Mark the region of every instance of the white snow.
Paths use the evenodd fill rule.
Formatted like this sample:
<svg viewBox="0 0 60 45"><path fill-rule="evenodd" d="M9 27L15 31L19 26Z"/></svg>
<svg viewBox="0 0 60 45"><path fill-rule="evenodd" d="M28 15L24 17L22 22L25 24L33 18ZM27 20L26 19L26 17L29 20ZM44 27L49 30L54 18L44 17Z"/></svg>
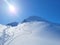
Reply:
<svg viewBox="0 0 60 45"><path fill-rule="evenodd" d="M42 37L45 35L43 35L45 30L48 28L49 24L44 22L27 22L29 23L24 23L17 25L19 26L13 27L9 27L8 29L8 26L0 25L0 32L2 32L1 35L2 33L3 35L3 30L6 29L6 34L7 34L12 37L4 44L7 45L60 45L59 41L60 43L60 40L52 39L53 38ZM52 36L51 35L51 37L52 37Z"/></svg>

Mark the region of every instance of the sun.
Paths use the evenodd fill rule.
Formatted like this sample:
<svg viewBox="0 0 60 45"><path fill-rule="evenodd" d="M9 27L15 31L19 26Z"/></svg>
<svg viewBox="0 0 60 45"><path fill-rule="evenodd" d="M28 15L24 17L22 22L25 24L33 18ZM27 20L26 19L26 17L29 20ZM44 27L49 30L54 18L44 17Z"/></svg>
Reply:
<svg viewBox="0 0 60 45"><path fill-rule="evenodd" d="M10 13L16 13L16 11L17 11L15 6L13 5L9 5L9 9L8 7Z"/></svg>
<svg viewBox="0 0 60 45"><path fill-rule="evenodd" d="M7 8L7 14L13 16L17 16L18 13L20 8L19 7L16 3L12 3L7 0L4 0L7 5L6 10Z"/></svg>

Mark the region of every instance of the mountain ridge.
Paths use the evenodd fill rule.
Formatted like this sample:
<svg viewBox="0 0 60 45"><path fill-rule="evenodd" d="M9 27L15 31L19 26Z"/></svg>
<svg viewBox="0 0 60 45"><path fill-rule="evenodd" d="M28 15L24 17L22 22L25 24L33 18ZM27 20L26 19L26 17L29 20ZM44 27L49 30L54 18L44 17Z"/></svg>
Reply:
<svg viewBox="0 0 60 45"><path fill-rule="evenodd" d="M41 21L52 24L52 25L56 25L60 26L60 24L51 22L44 19L38 16L31 16L27 18L22 21L21 23L32 22L36 22L34 21L40 22ZM6 24L8 26L16 26L20 23L18 22L14 22Z"/></svg>
<svg viewBox="0 0 60 45"><path fill-rule="evenodd" d="M13 27L18 25L18 22L11 22L13 23L8 23L7 26L12 26Z"/></svg>
<svg viewBox="0 0 60 45"><path fill-rule="evenodd" d="M60 24L51 22L44 19L38 16L31 16L27 18L22 21L22 23L27 22L31 22L38 21L42 21L48 23L55 25L59 25L60 27Z"/></svg>

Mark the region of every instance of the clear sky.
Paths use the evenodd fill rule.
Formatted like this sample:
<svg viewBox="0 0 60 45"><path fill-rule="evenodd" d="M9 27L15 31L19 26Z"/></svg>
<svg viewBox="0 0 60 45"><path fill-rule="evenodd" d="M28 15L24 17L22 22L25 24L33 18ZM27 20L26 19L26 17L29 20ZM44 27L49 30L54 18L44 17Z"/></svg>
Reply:
<svg viewBox="0 0 60 45"><path fill-rule="evenodd" d="M42 18L55 23L59 23L60 25L60 0L10 0L9 3L13 3L13 4L17 5L17 6L19 9L18 14L17 12L16 16L12 14L8 14L8 10L7 12L8 7L6 3L6 2L3 1L5 0L0 0L0 24L6 24L12 22L17 22L15 21L20 22L24 19L30 16L38 16L42 17ZM11 16L12 15L14 16Z"/></svg>

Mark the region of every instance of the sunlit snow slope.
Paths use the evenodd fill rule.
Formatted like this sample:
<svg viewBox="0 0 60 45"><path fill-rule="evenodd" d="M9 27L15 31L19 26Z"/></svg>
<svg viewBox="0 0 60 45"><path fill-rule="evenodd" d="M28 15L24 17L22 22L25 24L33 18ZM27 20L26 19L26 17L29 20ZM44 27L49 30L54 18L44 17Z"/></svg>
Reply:
<svg viewBox="0 0 60 45"><path fill-rule="evenodd" d="M30 17L26 19L21 23L20 23L16 26L15 27L9 26L0 25L1 29L0 32L2 32L0 37L2 37L2 35L4 31L5 28L5 32L7 36L8 35L6 38L7 41L3 44L8 45L60 45L60 25L52 23L51 23L40 18L35 16L31 16L33 17ZM2 41L1 41L2 43L4 42ZM7 40L7 38L8 38L8 39ZM1 40L1 39L0 38L0 40ZM1 44L1 43L0 42L0 44Z"/></svg>

